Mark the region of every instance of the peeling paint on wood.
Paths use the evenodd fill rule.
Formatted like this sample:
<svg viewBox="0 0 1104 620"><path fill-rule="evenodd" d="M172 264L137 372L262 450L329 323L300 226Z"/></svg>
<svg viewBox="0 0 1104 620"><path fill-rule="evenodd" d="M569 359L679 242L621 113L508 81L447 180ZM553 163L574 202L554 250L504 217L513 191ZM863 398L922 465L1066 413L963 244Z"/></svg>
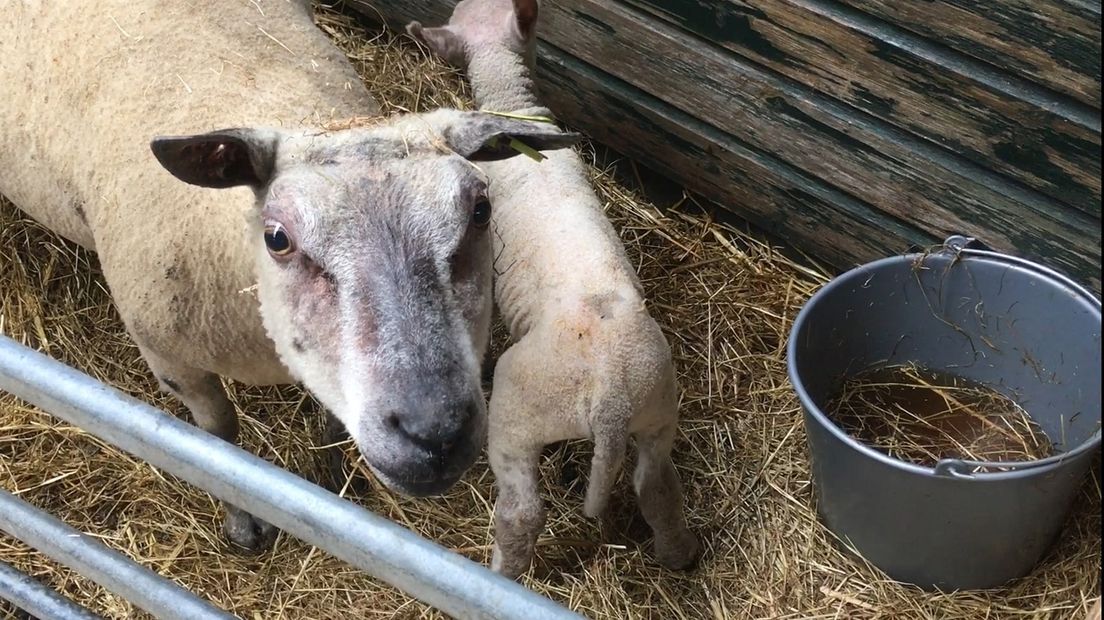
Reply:
<svg viewBox="0 0 1104 620"><path fill-rule="evenodd" d="M846 4L943 43L950 47L1076 98L1099 109L1101 103L1101 4L1094 0L841 0Z"/></svg>
<svg viewBox="0 0 1104 620"><path fill-rule="evenodd" d="M700 193L815 256L842 268L961 232L975 234L996 249L1016 253L1059 269L1100 291L1099 111L1086 114L1087 106L1016 98L987 80L940 74L929 66L931 57L911 55L858 27L806 9L817 2L847 8L830 0L622 0L551 0L543 5L537 81L552 110L565 122ZM350 6L375 19L380 13L395 25L414 19L433 24L445 21L454 3L450 0L351 0ZM661 5L723 7L726 11L698 15L699 24L682 23L656 9ZM715 32L704 29L718 15L728 15Z"/></svg>
<svg viewBox="0 0 1104 620"><path fill-rule="evenodd" d="M1061 107L1056 111L1037 106L988 85L982 76L988 69L942 59L955 52L940 52L867 26L833 10L821 9L819 0L626 0L656 17L714 42L744 58L757 63L994 170L1009 175L1042 192L1093 215L1100 217L1100 122L1080 105Z"/></svg>

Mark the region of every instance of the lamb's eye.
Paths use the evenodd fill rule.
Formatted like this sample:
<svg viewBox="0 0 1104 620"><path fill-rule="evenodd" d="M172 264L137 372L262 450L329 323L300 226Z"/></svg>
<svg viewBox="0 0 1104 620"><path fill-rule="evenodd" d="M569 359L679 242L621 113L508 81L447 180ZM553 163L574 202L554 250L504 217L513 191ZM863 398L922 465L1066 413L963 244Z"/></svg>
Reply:
<svg viewBox="0 0 1104 620"><path fill-rule="evenodd" d="M292 252L293 246L291 239L281 224L274 223L266 226L264 232L264 237L265 243L271 254L278 256L285 256Z"/></svg>
<svg viewBox="0 0 1104 620"><path fill-rule="evenodd" d="M479 228L484 228L490 223L492 210L490 202L484 198L478 201L475 205L472 216L472 224Z"/></svg>

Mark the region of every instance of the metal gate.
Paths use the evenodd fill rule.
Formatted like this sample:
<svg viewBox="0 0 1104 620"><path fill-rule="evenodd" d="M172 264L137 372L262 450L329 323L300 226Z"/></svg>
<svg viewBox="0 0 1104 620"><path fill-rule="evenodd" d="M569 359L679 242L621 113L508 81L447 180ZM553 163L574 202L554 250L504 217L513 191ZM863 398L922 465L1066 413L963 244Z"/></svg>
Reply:
<svg viewBox="0 0 1104 620"><path fill-rule="evenodd" d="M70 367L0 335L0 388L238 507L457 618L526 620L579 619L578 615L549 600L395 524L139 400L130 397ZM112 591L159 618L178 619L236 618L227 612L7 492L0 489L0 529ZM44 620L96 618L93 614L0 561L0 596Z"/></svg>

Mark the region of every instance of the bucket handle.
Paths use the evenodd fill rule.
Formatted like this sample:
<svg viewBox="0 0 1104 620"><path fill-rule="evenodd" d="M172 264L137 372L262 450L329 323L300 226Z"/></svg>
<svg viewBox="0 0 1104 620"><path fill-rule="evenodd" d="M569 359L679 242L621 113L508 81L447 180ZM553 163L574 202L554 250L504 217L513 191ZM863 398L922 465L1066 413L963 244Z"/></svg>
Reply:
<svg viewBox="0 0 1104 620"><path fill-rule="evenodd" d="M1018 462L1005 462L979 461L949 458L942 459L935 464L934 471L935 475L954 478L971 478L976 474L994 473L990 471L975 471L979 469L991 470L996 469L1006 471L1020 471L1034 469L1062 462L1070 457L1070 453L1063 453L1057 455L1038 460Z"/></svg>
<svg viewBox="0 0 1104 620"><path fill-rule="evenodd" d="M944 253L956 255L964 250L992 251L990 247L978 238L959 234L952 234L946 238L940 248L936 253ZM906 253L915 254L925 253L925 248L918 245L910 245Z"/></svg>
<svg viewBox="0 0 1104 620"><path fill-rule="evenodd" d="M944 248L950 252L957 253L966 250L972 250L991 251L990 247L979 239L972 236L956 235L948 236L944 242Z"/></svg>

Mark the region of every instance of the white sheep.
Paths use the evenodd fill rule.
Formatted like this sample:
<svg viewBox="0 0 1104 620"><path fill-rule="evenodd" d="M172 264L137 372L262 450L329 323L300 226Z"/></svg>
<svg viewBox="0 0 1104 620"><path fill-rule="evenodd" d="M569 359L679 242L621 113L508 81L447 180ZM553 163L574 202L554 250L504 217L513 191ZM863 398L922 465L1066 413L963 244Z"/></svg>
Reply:
<svg viewBox="0 0 1104 620"><path fill-rule="evenodd" d="M545 516L539 492L538 462L543 446L566 439L591 438L595 444L584 510L591 518L602 514L625 453L628 434L635 437L639 460L632 480L642 512L654 532L657 560L667 567L687 568L696 561L700 545L685 523L681 486L670 457L678 417L676 385L669 346L658 325L646 312L639 281L585 174L584 165L576 153L567 150L549 153L543 164L520 159L481 165L489 178L495 213L496 301L514 342L496 363L489 415L488 455L500 492L495 508L495 547L491 568L514 578L528 568ZM538 100L531 77L537 10L536 0L465 0L458 4L447 26L429 29L413 21L407 31L449 62L466 69L478 105L484 110L547 115Z"/></svg>
<svg viewBox="0 0 1104 620"><path fill-rule="evenodd" d="M491 273L490 215L483 175L467 161L509 156L508 138L519 138L538 148L571 143L545 126L483 114L446 110L339 131L318 128L331 119L378 114L378 108L341 52L315 26L305 0L121 0L69 2L29 0L6 4L0 24L0 192L43 225L97 253L116 306L128 330L163 388L181 398L199 427L234 442L239 423L218 377L262 385L301 381L348 429L368 463L385 483L403 494L424 495L447 489L471 465L483 444L486 419L478 372L489 328ZM272 528L229 504L224 529L233 543L255 550L271 541ZM185 133L227 126L252 127L153 140L160 132Z"/></svg>

